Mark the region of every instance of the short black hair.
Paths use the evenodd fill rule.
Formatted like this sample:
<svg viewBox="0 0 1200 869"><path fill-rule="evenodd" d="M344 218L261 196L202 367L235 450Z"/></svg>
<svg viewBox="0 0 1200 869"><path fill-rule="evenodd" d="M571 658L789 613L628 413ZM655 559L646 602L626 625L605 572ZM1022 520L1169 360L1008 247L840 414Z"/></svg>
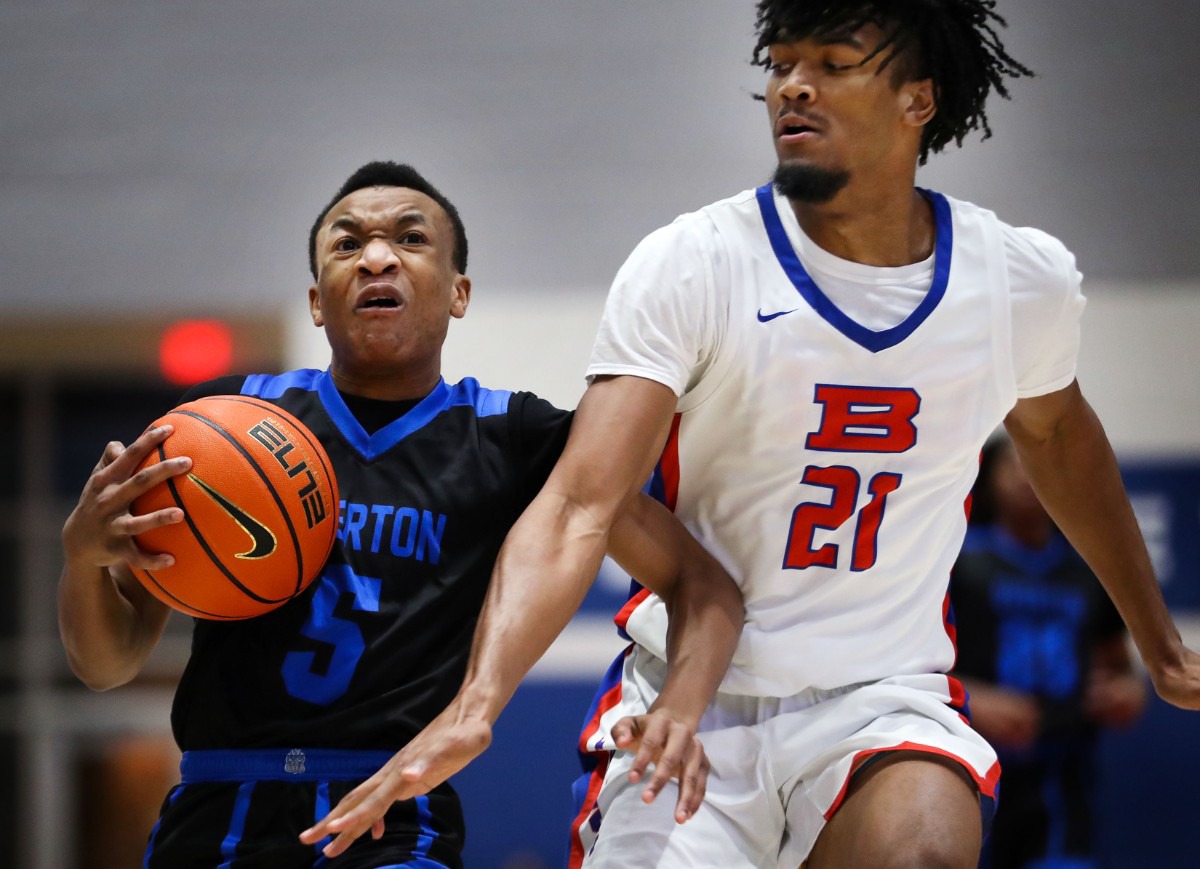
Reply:
<svg viewBox="0 0 1200 869"><path fill-rule="evenodd" d="M311 229L309 240L309 264L314 280L317 278L316 243L318 233L329 211L346 196L358 190L371 187L399 187L414 190L430 197L444 210L453 227L455 243L452 258L455 267L461 275L466 273L468 247L465 228L456 208L446 197L412 166L388 161L374 161L361 166L343 184L318 216Z"/></svg>
<svg viewBox="0 0 1200 869"><path fill-rule="evenodd" d="M771 45L847 30L852 31L868 23L876 23L887 35L874 54L886 52L880 70L898 58L899 82L931 78L937 110L922 132L920 161L923 165L929 154L941 151L951 140L960 145L967 134L980 129L985 139L991 136L984 105L991 90L1009 99L1005 79L1033 75L1032 71L1008 55L996 31L1008 25L995 10L995 0L760 0L757 6L756 31L758 39L752 58L754 65L769 66L768 50Z"/></svg>

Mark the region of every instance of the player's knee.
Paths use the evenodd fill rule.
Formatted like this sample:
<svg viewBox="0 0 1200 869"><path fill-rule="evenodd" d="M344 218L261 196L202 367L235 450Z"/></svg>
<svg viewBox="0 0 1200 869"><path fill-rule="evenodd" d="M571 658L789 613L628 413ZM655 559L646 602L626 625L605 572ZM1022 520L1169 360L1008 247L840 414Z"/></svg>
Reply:
<svg viewBox="0 0 1200 869"><path fill-rule="evenodd" d="M882 865L890 869L974 869L978 864L979 854L971 849L964 847L963 843L947 839L939 840L923 840L915 838L893 844L892 852Z"/></svg>

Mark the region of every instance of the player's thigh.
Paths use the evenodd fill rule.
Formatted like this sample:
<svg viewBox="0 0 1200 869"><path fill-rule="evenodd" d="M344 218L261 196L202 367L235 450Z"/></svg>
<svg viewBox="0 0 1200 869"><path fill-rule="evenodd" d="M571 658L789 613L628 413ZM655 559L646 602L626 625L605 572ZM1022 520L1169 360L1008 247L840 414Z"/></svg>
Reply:
<svg viewBox="0 0 1200 869"><path fill-rule="evenodd" d="M723 751L721 735L736 737L736 733L701 734L713 769L708 781L705 800L698 812L684 824L675 823L674 812L678 793L677 782L671 781L650 805L641 799L645 783L633 784L627 779L633 756L623 751L614 755L598 799L600 822L594 844L582 863L585 869L633 869L640 866L672 869L775 869L784 822L783 809L777 790L761 778L761 767L752 759L731 757ZM743 737L747 728L738 728Z"/></svg>
<svg viewBox="0 0 1200 869"><path fill-rule="evenodd" d="M977 787L960 763L937 754L917 751L896 751L883 756L853 776L846 799L823 828L805 864L805 869L837 869L841 867L922 867L926 869L972 869L978 865L983 830Z"/></svg>

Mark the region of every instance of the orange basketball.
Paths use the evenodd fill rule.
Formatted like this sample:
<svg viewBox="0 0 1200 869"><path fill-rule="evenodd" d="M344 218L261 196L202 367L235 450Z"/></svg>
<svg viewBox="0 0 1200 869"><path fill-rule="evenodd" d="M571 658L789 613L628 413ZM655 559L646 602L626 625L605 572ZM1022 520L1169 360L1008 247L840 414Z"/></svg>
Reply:
<svg viewBox="0 0 1200 869"><path fill-rule="evenodd" d="M180 456L191 457L193 466L186 474L173 477L136 499L130 511L138 515L175 506L185 511L185 521L139 534L136 542L148 552L173 554L176 564L164 570L132 570L145 587L164 603L188 615L215 620L245 619L271 611L300 593L315 579L333 547L337 529L338 493L329 458L314 436L293 416L267 401L241 396L213 396L182 404L154 422L153 426L171 424L175 428L142 466Z"/></svg>

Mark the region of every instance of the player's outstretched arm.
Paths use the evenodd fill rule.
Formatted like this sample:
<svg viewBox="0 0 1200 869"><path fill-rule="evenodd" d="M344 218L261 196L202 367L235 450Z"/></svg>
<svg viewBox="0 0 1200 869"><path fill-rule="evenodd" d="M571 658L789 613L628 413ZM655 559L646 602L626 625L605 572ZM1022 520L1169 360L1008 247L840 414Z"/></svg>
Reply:
<svg viewBox="0 0 1200 869"><path fill-rule="evenodd" d="M641 377L597 378L581 399L564 452L545 485L511 530L500 552L474 638L465 682L451 705L377 773L345 797L326 817L300 836L309 845L335 834L323 853L337 856L369 828L378 835L383 815L394 801L424 793L461 769L490 744L492 727L521 681L573 616L597 574L616 520L652 470L666 440L677 399L669 388Z"/></svg>
<svg viewBox="0 0 1200 869"><path fill-rule="evenodd" d="M174 562L169 554L148 554L139 548L133 536L153 528L182 521L183 511L174 508L136 517L129 513L130 504L140 495L171 476L187 471L191 461L177 458L133 473L140 463L171 431L170 426L149 430L127 448L115 441L108 444L85 486L78 503L66 521L62 534L64 561L58 592L58 618L60 632L72 670L90 689L104 690L126 683L138 673L160 637L169 613L168 608L143 589L125 565L161 570Z"/></svg>
<svg viewBox="0 0 1200 869"><path fill-rule="evenodd" d="M1158 694L1170 704L1200 710L1200 656L1185 647L1165 603L1120 476L1118 464L1100 422L1074 382L1065 389L1043 396L1020 400L1004 422L1032 484L1047 511L1103 584L1130 632Z"/></svg>

